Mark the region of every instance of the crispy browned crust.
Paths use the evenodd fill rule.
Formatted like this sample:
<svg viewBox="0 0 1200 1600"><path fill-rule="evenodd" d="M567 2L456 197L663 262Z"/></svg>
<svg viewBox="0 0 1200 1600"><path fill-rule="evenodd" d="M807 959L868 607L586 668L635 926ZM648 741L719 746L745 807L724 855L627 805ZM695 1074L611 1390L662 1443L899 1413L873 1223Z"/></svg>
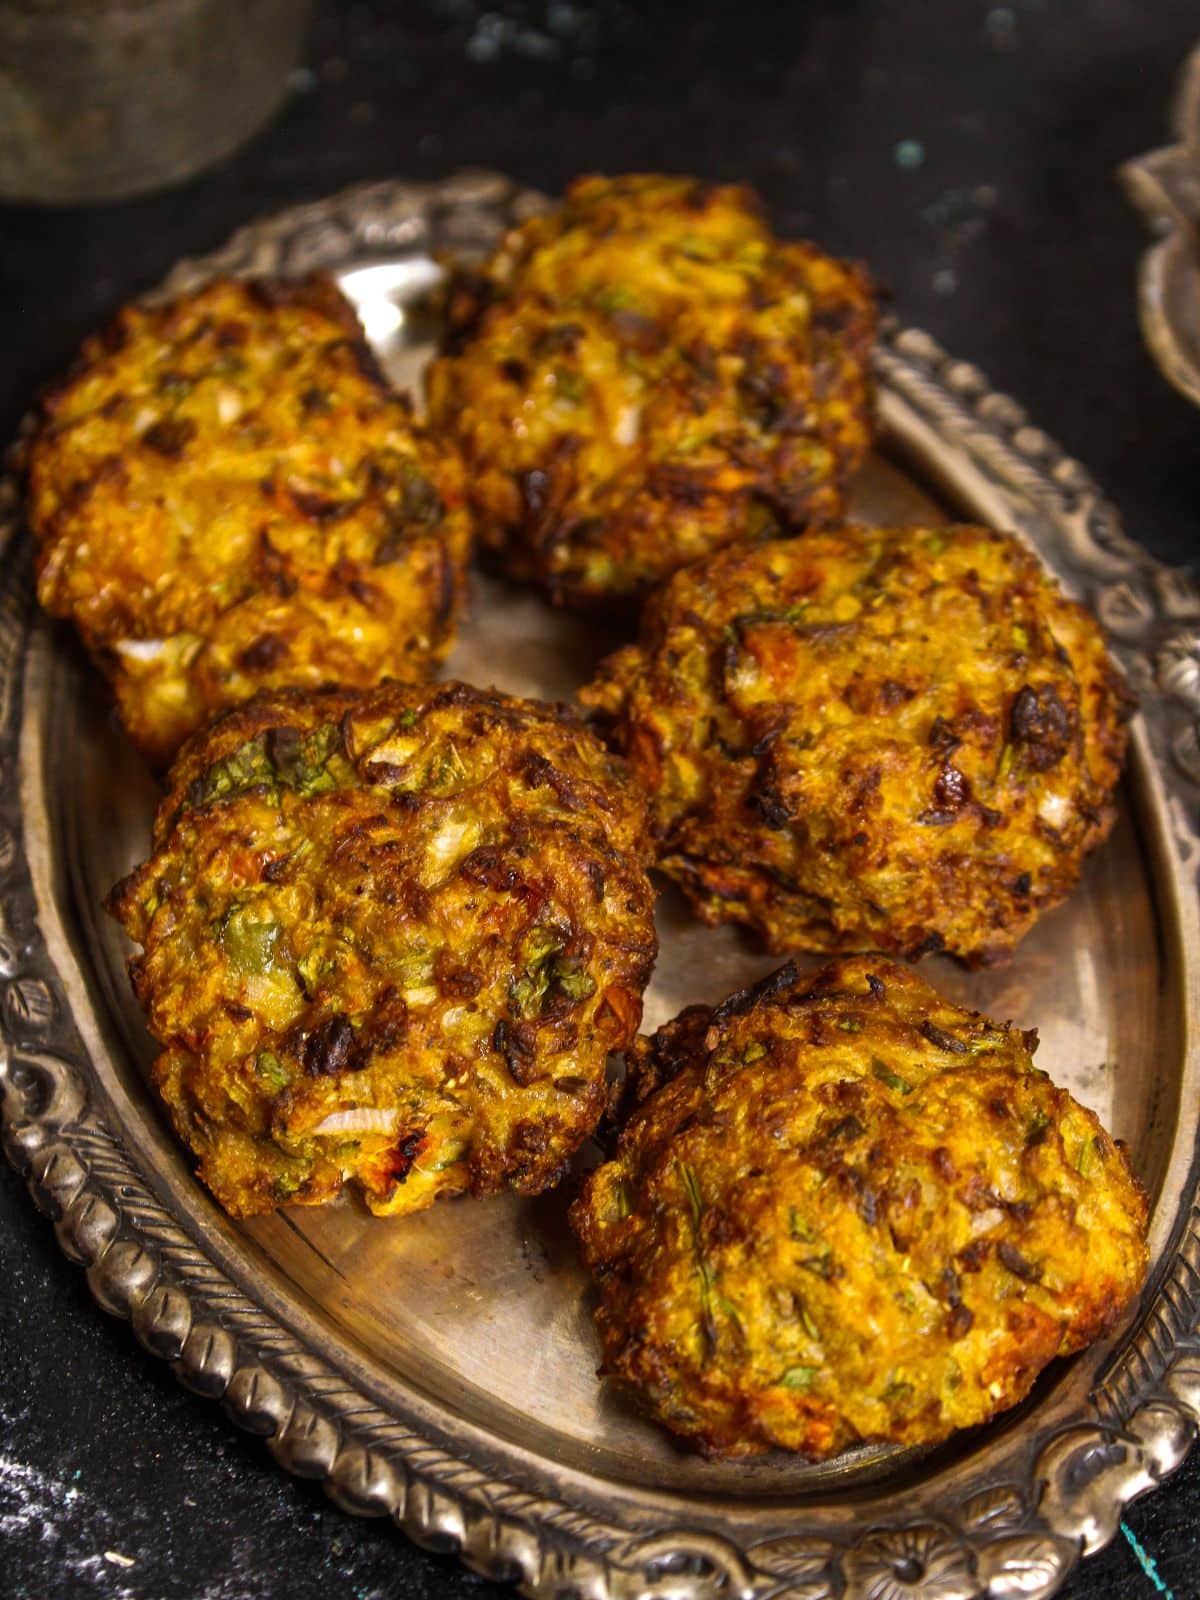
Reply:
<svg viewBox="0 0 1200 1600"><path fill-rule="evenodd" d="M626 1386L652 1416L709 1452L748 1455L778 1446L820 1460L861 1441L930 1444L1020 1402L1050 1359L1077 1351L1112 1328L1145 1279L1147 1200L1123 1152L1091 1114L1031 1064L1037 1037L952 1006L912 973L880 957L842 959L805 981L790 966L710 1012L704 1029L694 1009L640 1045L644 1073L662 1084L629 1119L613 1159L592 1173L570 1216L596 1283L605 1371Z"/></svg>
<svg viewBox="0 0 1200 1600"><path fill-rule="evenodd" d="M218 280L166 307L127 306L107 331L88 339L70 376L46 396L27 454L29 516L36 538L39 596L49 611L71 618L112 682L122 719L148 758L161 765L207 717L267 686L371 685L385 676L421 677L450 647L471 540L460 465L453 447L428 435L382 378L350 305L328 278L291 284Z"/></svg>
<svg viewBox="0 0 1200 1600"><path fill-rule="evenodd" d="M663 869L678 880L704 920L745 922L775 951L883 949L912 957L943 948L976 965L1004 957L1040 913L1075 887L1083 858L1111 829L1132 701L1091 616L1064 596L1017 539L975 527L878 529L847 527L747 549L730 549L678 575L645 609L639 643L613 655L580 698L592 707L648 792Z"/></svg>
<svg viewBox="0 0 1200 1600"><path fill-rule="evenodd" d="M235 1216L328 1200L349 1183L377 1213L417 1211L444 1193L539 1192L555 1182L604 1109L607 1054L633 1040L656 948L643 804L620 764L564 709L460 686L385 685L372 691L274 692L234 709L183 747L155 822L152 857L114 889L108 905L143 952L129 963L134 987L161 1048L153 1077L207 1184Z"/></svg>
<svg viewBox="0 0 1200 1600"><path fill-rule="evenodd" d="M431 417L462 445L481 538L514 575L543 585L555 600L581 605L636 598L679 567L734 540L755 540L837 519L845 480L865 454L872 433L868 364L876 319L870 285L862 269L831 259L812 245L776 241L749 190L675 178L631 176L577 180L558 210L512 231L484 270L460 273L450 286L446 352L427 376Z"/></svg>

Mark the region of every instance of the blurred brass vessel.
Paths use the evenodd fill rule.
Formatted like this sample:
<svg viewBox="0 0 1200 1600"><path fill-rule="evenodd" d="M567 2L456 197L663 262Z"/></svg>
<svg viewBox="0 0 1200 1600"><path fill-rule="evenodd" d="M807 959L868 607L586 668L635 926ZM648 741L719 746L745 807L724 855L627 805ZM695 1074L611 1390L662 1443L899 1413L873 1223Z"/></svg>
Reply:
<svg viewBox="0 0 1200 1600"><path fill-rule="evenodd" d="M177 183L235 149L267 119L285 96L288 73L296 65L308 18L309 0L0 0L0 199L58 204L122 198Z"/></svg>

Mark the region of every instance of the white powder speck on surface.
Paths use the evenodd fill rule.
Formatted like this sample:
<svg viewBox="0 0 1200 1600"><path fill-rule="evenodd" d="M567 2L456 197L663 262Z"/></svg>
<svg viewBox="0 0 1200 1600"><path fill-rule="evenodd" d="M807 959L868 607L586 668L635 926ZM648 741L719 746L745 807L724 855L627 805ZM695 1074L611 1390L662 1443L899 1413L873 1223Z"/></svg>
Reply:
<svg viewBox="0 0 1200 1600"><path fill-rule="evenodd" d="M73 1593L87 1592L82 1586L92 1587L103 1600L146 1600L137 1590L115 1579L113 1568L104 1555L98 1553L89 1556L70 1558L62 1564L77 1581Z"/></svg>
<svg viewBox="0 0 1200 1600"><path fill-rule="evenodd" d="M69 1479L39 1468L9 1451L0 1450L0 1545L14 1551L18 1545L41 1552L37 1560L62 1576L64 1594L75 1596L95 1595L97 1600L147 1600L146 1596L130 1585L125 1570L137 1563L120 1550L120 1533L110 1512ZM17 1419L0 1408L0 1431L10 1438Z"/></svg>
<svg viewBox="0 0 1200 1600"><path fill-rule="evenodd" d="M42 1539L49 1541L58 1538L58 1521L81 1497L79 1490L6 1454L0 1454L0 1537L8 1538L40 1528Z"/></svg>

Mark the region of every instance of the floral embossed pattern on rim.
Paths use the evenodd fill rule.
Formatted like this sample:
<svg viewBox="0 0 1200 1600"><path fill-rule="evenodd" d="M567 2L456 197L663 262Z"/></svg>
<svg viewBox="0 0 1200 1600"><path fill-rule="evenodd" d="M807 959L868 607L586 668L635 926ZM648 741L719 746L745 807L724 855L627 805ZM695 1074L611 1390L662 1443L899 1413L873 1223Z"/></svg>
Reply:
<svg viewBox="0 0 1200 1600"><path fill-rule="evenodd" d="M856 1462L801 1489L770 1473L715 1477L713 1492L696 1492L701 1467L656 1481L620 1481L584 1448L556 1455L539 1429L412 1376L382 1373L332 1312L272 1269L264 1237L232 1229L201 1196L137 1089L136 1042L123 1028L105 979L86 966L86 912L71 894L68 860L80 843L57 832L66 772L50 712L70 677L69 646L35 616L28 551L11 486L4 488L0 612L0 1092L6 1150L106 1309L130 1318L141 1340L195 1390L222 1400L239 1423L264 1437L287 1469L324 1481L336 1502L357 1513L390 1515L415 1539L544 1600L736 1595L752 1600L960 1600L1051 1595L1077 1557L1112 1538L1123 1508L1181 1462L1200 1419L1200 1217L1192 1158L1198 1119L1196 870L1200 864L1200 593L1128 540L1093 482L972 367L949 359L927 335L888 326L877 355L881 419L890 447L977 516L1016 525L1103 619L1142 700L1129 789L1163 954L1154 1005L1170 1018L1155 1114L1153 1276L1140 1317L1107 1347L1082 1356L1016 1416L925 1459ZM479 172L430 186L385 181L249 226L212 258L179 266L166 287L179 290L217 271L294 273L486 249L506 224L541 202L498 176Z"/></svg>

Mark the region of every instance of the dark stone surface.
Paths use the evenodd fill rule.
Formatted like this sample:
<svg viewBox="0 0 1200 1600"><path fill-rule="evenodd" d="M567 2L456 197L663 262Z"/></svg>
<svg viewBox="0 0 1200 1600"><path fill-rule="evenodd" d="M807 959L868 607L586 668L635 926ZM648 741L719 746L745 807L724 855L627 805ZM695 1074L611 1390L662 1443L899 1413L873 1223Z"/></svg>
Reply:
<svg viewBox="0 0 1200 1600"><path fill-rule="evenodd" d="M1192 559L1200 500L1200 418L1160 380L1142 349L1133 308L1133 271L1145 238L1110 176L1115 163L1161 142L1172 76L1200 26L1195 0L840 0L767 6L576 4L482 6L467 0L320 6L309 56L284 113L237 157L181 190L117 207L48 212L0 208L0 295L9 336L0 375L0 427L10 434L35 386L58 371L87 330L181 255L211 249L239 222L368 176L440 176L462 165L489 164L551 189L582 169L664 168L752 181L767 197L781 228L869 258L903 315L982 368L1099 477L1124 511L1129 529L1165 559ZM179 1391L166 1370L98 1310L8 1169L0 1172L0 1597L160 1600L349 1600L504 1592L412 1547L390 1526L345 1518L313 1487L289 1479L215 1407ZM1078 1572L1064 1592L1075 1598L1200 1594L1192 1530L1200 1513L1200 1456L1166 1487L1131 1510L1127 1525L1158 1566L1152 1580L1123 1537Z"/></svg>

